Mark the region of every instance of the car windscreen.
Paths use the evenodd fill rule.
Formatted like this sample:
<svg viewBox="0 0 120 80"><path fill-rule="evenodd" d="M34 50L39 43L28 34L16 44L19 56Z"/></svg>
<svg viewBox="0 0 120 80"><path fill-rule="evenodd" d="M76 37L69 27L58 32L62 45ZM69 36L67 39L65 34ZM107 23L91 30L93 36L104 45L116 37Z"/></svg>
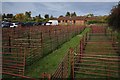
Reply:
<svg viewBox="0 0 120 80"><path fill-rule="evenodd" d="M10 26L13 26L13 24L10 24Z"/></svg>

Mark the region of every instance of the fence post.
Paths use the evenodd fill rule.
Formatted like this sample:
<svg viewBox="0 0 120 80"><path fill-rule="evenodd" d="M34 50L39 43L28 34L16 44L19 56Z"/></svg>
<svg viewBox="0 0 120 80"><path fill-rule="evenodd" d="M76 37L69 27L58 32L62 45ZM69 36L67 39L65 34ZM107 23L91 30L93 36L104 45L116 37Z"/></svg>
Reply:
<svg viewBox="0 0 120 80"><path fill-rule="evenodd" d="M55 39L57 43L56 47L57 49L59 44L58 41L58 37L56 27L54 30Z"/></svg>
<svg viewBox="0 0 120 80"><path fill-rule="evenodd" d="M70 65L69 60L69 52L68 50L67 57L67 75L68 77L69 67L69 63Z"/></svg>
<svg viewBox="0 0 120 80"><path fill-rule="evenodd" d="M86 46L87 38L88 31L85 36L85 45L83 46Z"/></svg>
<svg viewBox="0 0 120 80"><path fill-rule="evenodd" d="M9 44L8 42L9 48L9 52L11 52L11 47L10 49L11 45L11 36L9 36Z"/></svg>
<svg viewBox="0 0 120 80"><path fill-rule="evenodd" d="M69 30L67 25L67 31L66 29L67 35L67 42L69 39Z"/></svg>
<svg viewBox="0 0 120 80"><path fill-rule="evenodd" d="M109 29L108 34L110 40L111 38L111 31Z"/></svg>
<svg viewBox="0 0 120 80"><path fill-rule="evenodd" d="M86 42L87 42L88 31L86 34ZM85 43L85 44L86 44L87 43Z"/></svg>
<svg viewBox="0 0 120 80"><path fill-rule="evenodd" d="M111 33L112 43L114 43L114 38L113 31L111 31Z"/></svg>
<svg viewBox="0 0 120 80"><path fill-rule="evenodd" d="M44 56L43 51L43 35L41 31L40 33L40 38L41 50L42 56Z"/></svg>
<svg viewBox="0 0 120 80"><path fill-rule="evenodd" d="M28 48L30 48L30 39L31 29L29 27L28 36Z"/></svg>
<svg viewBox="0 0 120 80"><path fill-rule="evenodd" d="M59 34L58 36L59 29L57 27L56 32L57 42L58 46L57 44L57 48L58 50L59 43L59 39L58 41Z"/></svg>
<svg viewBox="0 0 120 80"><path fill-rule="evenodd" d="M62 80L64 77L63 73L64 75L63 69L64 71L63 66L63 61L61 67L62 65L62 78L61 76Z"/></svg>
<svg viewBox="0 0 120 80"><path fill-rule="evenodd" d="M70 48L70 58L71 70L71 79L74 80L74 57L73 50L74 49Z"/></svg>
<svg viewBox="0 0 120 80"><path fill-rule="evenodd" d="M85 45L85 39L86 35L84 35L83 38L83 49Z"/></svg>
<svg viewBox="0 0 120 80"><path fill-rule="evenodd" d="M26 62L26 52L27 52L26 48L22 48L24 49L23 54L24 52L24 63L23 61L24 66L23 75L25 74ZM22 54L22 53L21 52L21 54Z"/></svg>
<svg viewBox="0 0 120 80"><path fill-rule="evenodd" d="M49 36L51 45L49 46L51 46L50 50L52 51L53 50L52 45L52 40L51 35L51 31L49 29Z"/></svg>
<svg viewBox="0 0 120 80"><path fill-rule="evenodd" d="M105 37L107 34L107 28L105 28Z"/></svg>
<svg viewBox="0 0 120 80"><path fill-rule="evenodd" d="M112 30L111 32L111 41L112 39Z"/></svg>
<svg viewBox="0 0 120 80"><path fill-rule="evenodd" d="M80 44L80 61L81 63L81 58L83 54L83 39L81 39Z"/></svg>
<svg viewBox="0 0 120 80"><path fill-rule="evenodd" d="M87 32L87 42L89 39L89 32Z"/></svg>
<svg viewBox="0 0 120 80"><path fill-rule="evenodd" d="M110 70L109 66L111 66L108 62L107 64L107 70L106 68L107 74L108 79L110 75L109 69Z"/></svg>

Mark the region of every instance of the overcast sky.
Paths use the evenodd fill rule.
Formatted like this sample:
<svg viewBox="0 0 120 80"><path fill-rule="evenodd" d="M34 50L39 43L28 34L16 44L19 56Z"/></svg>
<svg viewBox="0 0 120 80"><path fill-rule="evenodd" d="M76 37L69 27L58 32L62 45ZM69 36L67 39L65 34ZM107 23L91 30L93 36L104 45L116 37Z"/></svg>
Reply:
<svg viewBox="0 0 120 80"><path fill-rule="evenodd" d="M0 1L7 2L118 2L120 0L0 0Z"/></svg>
<svg viewBox="0 0 120 80"><path fill-rule="evenodd" d="M24 13L26 11L30 11L32 12L32 16L35 16L41 14L43 17L45 14L49 14L54 16L57 17L60 15L65 15L67 11L72 12L76 12L77 15L85 15L89 13L93 13L95 15L108 15L112 7L116 5L118 3L116 2L2 2L2 13L11 13L15 14L20 13ZM116 0L111 0L113 1L114 1ZM109 1L110 1L110 0L106 0Z"/></svg>

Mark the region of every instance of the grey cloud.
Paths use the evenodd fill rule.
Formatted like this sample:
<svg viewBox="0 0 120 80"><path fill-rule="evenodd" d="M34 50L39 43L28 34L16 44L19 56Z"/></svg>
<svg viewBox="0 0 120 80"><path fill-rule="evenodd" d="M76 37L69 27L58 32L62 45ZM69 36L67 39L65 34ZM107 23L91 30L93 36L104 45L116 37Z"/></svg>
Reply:
<svg viewBox="0 0 120 80"><path fill-rule="evenodd" d="M1 0L4 2L118 2L120 0Z"/></svg>
<svg viewBox="0 0 120 80"><path fill-rule="evenodd" d="M117 2L3 2L3 9L2 7L3 13L14 13L14 14L23 12L28 11L32 11L33 16L35 16L39 14L41 14L43 17L45 13L46 15L46 13L57 17L57 16L62 15L66 15L64 14L68 11L72 12L76 12L79 15L83 15L88 13L92 13L96 15L104 15L109 14L110 11L112 7L113 6L117 4Z"/></svg>

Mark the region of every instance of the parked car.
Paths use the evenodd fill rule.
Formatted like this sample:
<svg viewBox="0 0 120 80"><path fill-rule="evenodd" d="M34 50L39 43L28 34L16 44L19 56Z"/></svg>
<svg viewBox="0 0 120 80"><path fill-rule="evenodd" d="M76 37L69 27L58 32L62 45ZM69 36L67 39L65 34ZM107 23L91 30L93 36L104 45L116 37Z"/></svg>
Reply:
<svg viewBox="0 0 120 80"><path fill-rule="evenodd" d="M0 25L4 28L9 28L11 24L10 22L2 22L2 25Z"/></svg>
<svg viewBox="0 0 120 80"><path fill-rule="evenodd" d="M18 23L12 23L11 22L10 27L18 27Z"/></svg>
<svg viewBox="0 0 120 80"><path fill-rule="evenodd" d="M44 25L44 23L42 22L37 22L33 24L35 25L34 26Z"/></svg>
<svg viewBox="0 0 120 80"><path fill-rule="evenodd" d="M34 23L36 22L27 22L23 24L26 26L30 26L28 27L33 26L34 26Z"/></svg>
<svg viewBox="0 0 120 80"><path fill-rule="evenodd" d="M51 22L46 22L45 25L51 25L53 23Z"/></svg>

